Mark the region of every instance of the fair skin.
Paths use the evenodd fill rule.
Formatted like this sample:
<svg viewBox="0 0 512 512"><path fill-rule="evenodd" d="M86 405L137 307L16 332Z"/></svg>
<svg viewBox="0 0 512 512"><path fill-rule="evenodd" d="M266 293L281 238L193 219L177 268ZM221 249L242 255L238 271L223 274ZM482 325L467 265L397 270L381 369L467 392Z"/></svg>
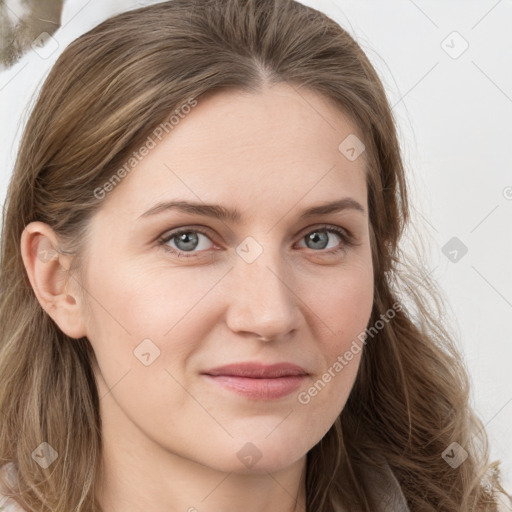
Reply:
<svg viewBox="0 0 512 512"><path fill-rule="evenodd" d="M97 495L106 512L230 511L260 512L266 510L285 512L305 510L305 455L326 434L345 405L359 368L360 352L306 404L298 401L299 393L309 389L366 328L373 304L373 271L370 248L364 154L351 162L337 148L349 134L360 134L350 120L320 95L281 84L257 93L221 92L203 100L106 196L91 223L81 292L77 279L65 279L71 260L64 254L50 260L36 257L49 244L58 248L58 238L48 225L35 221L26 227L20 243L28 276L41 305L68 336L89 338L99 363L96 372L102 422L104 475ZM283 397L269 400L251 399L210 382L201 372L218 366L243 361L292 362L309 372L300 388ZM158 202L172 200L212 203L241 211L241 222L170 210L140 218ZM349 197L363 206L299 219L304 209ZM158 239L183 226L198 240L173 238L164 245L180 253L179 257L158 245ZM236 250L248 236L256 241L261 252L250 264ZM250 441L262 456L249 468L236 454ZM144 339L151 339L144 352L160 350L159 356L147 366L133 353ZM349 230L357 244L352 246L323 225ZM317 239L305 236L317 232Z"/></svg>

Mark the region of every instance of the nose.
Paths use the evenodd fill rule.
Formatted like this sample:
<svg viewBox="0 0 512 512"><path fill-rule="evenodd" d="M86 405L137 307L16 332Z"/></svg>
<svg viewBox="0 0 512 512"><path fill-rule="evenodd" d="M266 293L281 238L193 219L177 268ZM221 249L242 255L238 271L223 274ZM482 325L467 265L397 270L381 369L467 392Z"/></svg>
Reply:
<svg viewBox="0 0 512 512"><path fill-rule="evenodd" d="M251 335L269 340L278 340L290 335L300 325L300 299L293 293L293 281L292 274L279 259L278 255L272 254L266 249L254 262L248 263L241 258L236 258L235 266L229 274L229 281L226 285L229 291L227 315L226 321L230 329L237 334L245 336Z"/></svg>

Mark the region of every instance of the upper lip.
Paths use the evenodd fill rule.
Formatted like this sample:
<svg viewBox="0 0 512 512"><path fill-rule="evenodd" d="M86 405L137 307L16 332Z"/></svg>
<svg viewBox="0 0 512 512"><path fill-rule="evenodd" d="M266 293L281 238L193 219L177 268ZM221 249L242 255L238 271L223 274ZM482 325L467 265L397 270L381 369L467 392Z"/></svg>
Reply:
<svg viewBox="0 0 512 512"><path fill-rule="evenodd" d="M230 364L205 371L204 374L215 376L223 375L226 376L233 376L253 378L276 378L286 376L307 375L306 370L299 366L291 363L278 363L270 365L266 365L255 362L244 362L240 363Z"/></svg>

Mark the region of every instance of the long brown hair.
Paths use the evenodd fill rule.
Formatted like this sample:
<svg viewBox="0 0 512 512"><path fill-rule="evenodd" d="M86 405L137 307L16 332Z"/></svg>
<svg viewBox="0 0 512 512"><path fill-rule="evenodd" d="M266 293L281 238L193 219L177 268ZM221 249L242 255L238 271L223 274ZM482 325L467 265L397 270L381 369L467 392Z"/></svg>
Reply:
<svg viewBox="0 0 512 512"><path fill-rule="evenodd" d="M29 511L78 512L101 511L94 492L102 454L99 400L92 368L96 360L88 338L73 339L65 335L40 306L31 287L20 255L20 238L25 225L36 220L50 224L62 241L61 251L74 255L72 272L80 270L87 244L88 222L101 204L102 196L94 192L103 187L157 127L193 98L199 102L207 93L229 88L257 92L265 85L284 82L319 93L333 100L359 127L366 147L368 197L375 292L371 326L398 301L403 307L366 343L356 381L343 411L323 439L307 453L307 512L331 512L341 503L352 511L372 512L362 467L390 465L413 512L495 511L492 489L499 487L497 463L489 464L486 432L470 406L467 373L452 336L442 322L441 295L432 279L418 266L412 267L398 245L409 219L406 180L393 116L380 80L361 48L345 30L322 13L292 0L173 0L111 17L69 45L52 68L26 126L8 192L2 234L0 281L0 464L11 462L16 466L19 488L11 494ZM47 470L34 463L31 453L45 441L61 456ZM454 469L441 456L454 441L470 454L466 461Z"/></svg>

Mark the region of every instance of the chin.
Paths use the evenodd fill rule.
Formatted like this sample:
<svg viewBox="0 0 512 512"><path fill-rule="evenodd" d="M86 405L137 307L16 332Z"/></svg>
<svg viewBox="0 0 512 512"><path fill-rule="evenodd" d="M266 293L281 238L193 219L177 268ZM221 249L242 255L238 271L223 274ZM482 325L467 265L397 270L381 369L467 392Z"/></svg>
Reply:
<svg viewBox="0 0 512 512"><path fill-rule="evenodd" d="M283 431L281 437L274 432L265 439L264 436L258 436L252 437L249 435L242 440L235 440L231 444L235 447L228 450L234 452L234 457L225 457L222 470L228 472L232 472L240 474L262 474L271 473L285 469L298 462L301 458L305 456L311 447L315 444L314 441L307 443L304 435L293 435L288 432ZM221 457L215 460L218 466Z"/></svg>

